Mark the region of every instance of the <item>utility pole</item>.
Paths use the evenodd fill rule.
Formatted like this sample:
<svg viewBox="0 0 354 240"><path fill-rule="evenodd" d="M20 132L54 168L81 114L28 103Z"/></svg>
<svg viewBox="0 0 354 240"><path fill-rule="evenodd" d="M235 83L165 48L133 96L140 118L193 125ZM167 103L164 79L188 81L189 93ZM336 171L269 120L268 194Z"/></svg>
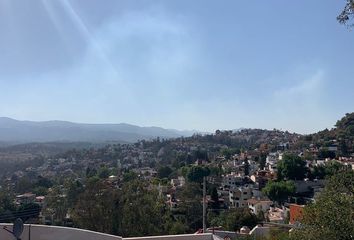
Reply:
<svg viewBox="0 0 354 240"><path fill-rule="evenodd" d="M206 178L204 175L203 180L203 233L206 233Z"/></svg>
<svg viewBox="0 0 354 240"><path fill-rule="evenodd" d="M117 190L119 187L119 183L120 185L122 178L121 180L122 174L122 167L120 159L117 159L117 173L116 186Z"/></svg>

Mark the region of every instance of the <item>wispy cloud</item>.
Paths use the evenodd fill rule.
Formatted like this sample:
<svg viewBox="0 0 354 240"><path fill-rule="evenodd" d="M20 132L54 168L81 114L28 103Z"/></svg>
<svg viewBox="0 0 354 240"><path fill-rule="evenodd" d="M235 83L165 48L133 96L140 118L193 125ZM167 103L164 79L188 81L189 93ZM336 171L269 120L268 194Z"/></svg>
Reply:
<svg viewBox="0 0 354 240"><path fill-rule="evenodd" d="M87 44L86 52L81 60L75 63L69 68L44 73L34 76L29 75L22 78L21 85L15 87L21 98L9 97L18 110L10 111L9 115L25 119L28 112L19 113L20 107L32 109L33 113L44 112L52 106L56 106L56 110L46 114L47 118L68 119L79 121L106 121L106 119L142 124L151 121L150 115L163 116L180 101L184 91L183 86L196 75L194 68L199 62L196 53L198 46L191 37L190 29L173 16L168 16L160 9L143 10L143 12L129 11L119 16L111 18L98 29L90 31L71 5L65 5L78 28L89 39L83 44ZM59 21L55 21L55 14L50 12L57 29L63 29ZM75 114L74 108L80 109L80 114ZM26 98L30 100L24 104ZM29 87L33 92L28 92Z"/></svg>
<svg viewBox="0 0 354 240"><path fill-rule="evenodd" d="M293 77L296 83L296 84L292 85L289 87L285 87L278 89L274 91L274 96L277 97L290 97L290 98L308 95L313 96L317 95L319 92L319 90L324 82L325 78L324 70L320 69L316 71L316 72L303 80L301 78L305 78L300 76L300 79L295 79L295 77Z"/></svg>
<svg viewBox="0 0 354 240"><path fill-rule="evenodd" d="M308 133L313 132L313 124L317 122L318 131L329 123L322 123L322 119L326 119L326 116L328 109L323 108L327 91L326 75L322 67L310 74L305 74L302 72L293 73L284 83L291 86L285 87L281 87L273 92L273 98L271 103L272 109L271 109L273 116L276 120L278 127L302 133Z"/></svg>

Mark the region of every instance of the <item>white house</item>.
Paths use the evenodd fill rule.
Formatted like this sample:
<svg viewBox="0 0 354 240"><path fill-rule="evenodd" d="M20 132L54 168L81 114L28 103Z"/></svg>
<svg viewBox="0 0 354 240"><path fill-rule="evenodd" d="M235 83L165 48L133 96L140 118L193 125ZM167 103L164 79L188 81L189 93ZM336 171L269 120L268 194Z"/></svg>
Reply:
<svg viewBox="0 0 354 240"><path fill-rule="evenodd" d="M264 213L268 212L270 210L270 206L271 206L273 202L269 200L261 200L253 198L252 198L248 200L247 201L248 207L250 208L253 213L257 215L258 213L262 211Z"/></svg>

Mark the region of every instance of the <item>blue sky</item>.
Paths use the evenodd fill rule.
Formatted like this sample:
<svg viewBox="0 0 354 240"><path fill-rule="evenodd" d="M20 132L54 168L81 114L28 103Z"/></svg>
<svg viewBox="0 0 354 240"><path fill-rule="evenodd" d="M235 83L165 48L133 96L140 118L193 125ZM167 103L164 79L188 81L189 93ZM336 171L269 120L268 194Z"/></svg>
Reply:
<svg viewBox="0 0 354 240"><path fill-rule="evenodd" d="M93 123L118 123L123 122L145 126L157 126L180 129L194 129L210 131L243 127L278 129L307 133L329 128L346 113L354 110L354 65L353 61L354 43L354 32L336 22L336 17L345 4L344 0L257 1L157 0L122 1L114 0L38 0L34 1L12 0L0 0L0 116L31 120L63 120Z"/></svg>

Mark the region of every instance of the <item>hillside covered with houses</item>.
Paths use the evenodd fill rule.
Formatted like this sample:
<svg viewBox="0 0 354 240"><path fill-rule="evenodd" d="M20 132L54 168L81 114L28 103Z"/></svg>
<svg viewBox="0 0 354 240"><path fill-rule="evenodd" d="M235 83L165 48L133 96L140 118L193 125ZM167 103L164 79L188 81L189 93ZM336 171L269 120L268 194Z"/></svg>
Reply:
<svg viewBox="0 0 354 240"><path fill-rule="evenodd" d="M0 173L1 178L0 193L0 222L11 221L19 216L29 223L38 223L82 228L124 236L141 236L161 234L193 233L199 231L203 226L203 201L207 208L205 220L208 228L234 232L236 234L247 234L256 227L265 231L278 230L282 233L290 227L301 223L305 207L312 204L320 197L330 178L341 172L353 171L354 167L354 113L344 115L336 124L334 128L306 136L281 130L244 129L236 131L217 131L213 134L167 139L142 140L132 144L111 144L103 147L79 148L43 155L33 155L26 161L7 161ZM206 193L203 198L203 184L204 180L206 185ZM98 218L101 224L95 224Z"/></svg>

